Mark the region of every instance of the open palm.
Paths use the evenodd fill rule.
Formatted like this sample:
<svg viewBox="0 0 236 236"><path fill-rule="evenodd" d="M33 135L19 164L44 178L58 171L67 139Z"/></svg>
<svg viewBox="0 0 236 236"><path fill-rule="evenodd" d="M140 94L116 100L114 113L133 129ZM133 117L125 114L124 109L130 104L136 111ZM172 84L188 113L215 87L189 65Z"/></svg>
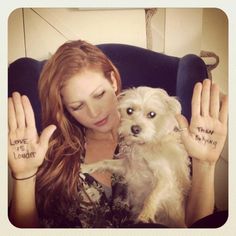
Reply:
<svg viewBox="0 0 236 236"><path fill-rule="evenodd" d="M14 176L18 178L23 178L31 175L35 173L43 161L48 148L48 143L49 139L54 131L56 127L53 125L48 126L42 133L40 137L38 136L37 131L35 125L35 120L33 110L28 98L26 96L22 96L18 93L14 92L11 97L8 101L8 121L9 127L8 146L9 166Z"/></svg>
<svg viewBox="0 0 236 236"><path fill-rule="evenodd" d="M225 95L220 103L219 89L217 85L211 84L211 80L204 80L203 84L199 83L196 84L194 89L192 101L192 115L189 127L186 119L182 116L178 116L177 119L181 128L188 127L181 134L183 142L190 156L197 159L211 163L215 163L218 159L223 148L226 139L227 133L227 117L228 105L227 98Z"/></svg>

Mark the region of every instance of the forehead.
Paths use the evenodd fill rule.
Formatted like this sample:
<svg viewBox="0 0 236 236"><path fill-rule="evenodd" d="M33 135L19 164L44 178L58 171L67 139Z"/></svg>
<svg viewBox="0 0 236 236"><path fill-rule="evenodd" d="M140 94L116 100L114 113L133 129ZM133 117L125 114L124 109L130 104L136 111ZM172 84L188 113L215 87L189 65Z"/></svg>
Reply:
<svg viewBox="0 0 236 236"><path fill-rule="evenodd" d="M119 108L122 109L127 109L127 107L131 107L135 109L136 110L141 110L145 111L150 110L164 110L166 105L165 99L163 99L163 96L160 91L156 90L137 89L135 90L129 90L125 95L120 97L119 104Z"/></svg>
<svg viewBox="0 0 236 236"><path fill-rule="evenodd" d="M66 81L63 86L61 90L61 95L64 101L68 103L71 102L75 100L82 100L88 96L101 86L101 88L105 87L106 88L112 85L110 83L104 76L102 72L92 71L84 71L81 73L79 73L75 75Z"/></svg>

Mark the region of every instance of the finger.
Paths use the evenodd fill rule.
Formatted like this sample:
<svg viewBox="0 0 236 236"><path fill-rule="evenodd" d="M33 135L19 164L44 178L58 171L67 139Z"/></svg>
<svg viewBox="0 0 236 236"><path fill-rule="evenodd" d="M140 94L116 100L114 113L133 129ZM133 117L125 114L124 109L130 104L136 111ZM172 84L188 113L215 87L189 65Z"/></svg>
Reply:
<svg viewBox="0 0 236 236"><path fill-rule="evenodd" d="M219 109L220 105L219 96L220 96L219 92L219 88L216 84L212 84L211 88L210 101L210 113L211 117L218 119L219 115Z"/></svg>
<svg viewBox="0 0 236 236"><path fill-rule="evenodd" d="M54 125L50 125L44 129L39 139L39 142L45 149L49 147L48 146L49 140L53 133L56 129L56 126Z"/></svg>
<svg viewBox="0 0 236 236"><path fill-rule="evenodd" d="M183 139L187 139L189 134L189 132L188 127L189 127L187 119L182 115L176 115L176 119L179 125L180 133L181 131L181 136Z"/></svg>
<svg viewBox="0 0 236 236"><path fill-rule="evenodd" d="M25 115L25 118L26 126L31 127L35 127L35 119L34 112L32 108L31 104L27 96L23 95L22 98L22 102Z"/></svg>
<svg viewBox="0 0 236 236"><path fill-rule="evenodd" d="M197 83L194 87L193 95L192 98L192 102L191 106L192 110L192 117L194 116L198 116L200 115L200 111L201 97L202 85L201 83Z"/></svg>
<svg viewBox="0 0 236 236"><path fill-rule="evenodd" d="M228 116L228 96L225 95L222 99L221 107L219 115L219 119L222 123L227 124Z"/></svg>
<svg viewBox="0 0 236 236"><path fill-rule="evenodd" d="M17 126L18 128L22 128L25 127L25 117L24 110L22 105L21 96L18 92L14 92L12 95L13 102L16 116Z"/></svg>
<svg viewBox="0 0 236 236"><path fill-rule="evenodd" d="M14 107L13 103L12 98L8 98L8 121L9 131L15 131L17 127L16 116Z"/></svg>
<svg viewBox="0 0 236 236"><path fill-rule="evenodd" d="M209 116L209 111L210 99L210 95L211 81L208 79L207 79L203 81L202 89L201 102L201 112L202 116Z"/></svg>

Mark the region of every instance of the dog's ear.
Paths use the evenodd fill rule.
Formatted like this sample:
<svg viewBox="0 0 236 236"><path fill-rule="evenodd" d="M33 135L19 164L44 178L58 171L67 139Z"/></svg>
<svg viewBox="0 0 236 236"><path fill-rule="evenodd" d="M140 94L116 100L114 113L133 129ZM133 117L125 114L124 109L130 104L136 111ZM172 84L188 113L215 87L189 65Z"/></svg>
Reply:
<svg viewBox="0 0 236 236"><path fill-rule="evenodd" d="M122 91L117 97L118 101L120 101L125 97L128 92L129 94L134 92L135 90L136 92L136 88L134 87L130 88L129 88Z"/></svg>
<svg viewBox="0 0 236 236"><path fill-rule="evenodd" d="M163 100L163 101L167 106L167 110L168 110L175 114L180 114L181 112L181 105L177 98L178 97L170 96L169 96L167 92L165 90L158 88L157 87L156 91L160 96Z"/></svg>
<svg viewBox="0 0 236 236"><path fill-rule="evenodd" d="M170 96L169 96L166 101L167 103L168 108L175 114L180 114L181 112L181 105L179 101L178 101L176 97Z"/></svg>
<svg viewBox="0 0 236 236"><path fill-rule="evenodd" d="M119 101L123 98L124 98L127 92L127 90L125 90L120 93L119 94L117 97L118 101Z"/></svg>

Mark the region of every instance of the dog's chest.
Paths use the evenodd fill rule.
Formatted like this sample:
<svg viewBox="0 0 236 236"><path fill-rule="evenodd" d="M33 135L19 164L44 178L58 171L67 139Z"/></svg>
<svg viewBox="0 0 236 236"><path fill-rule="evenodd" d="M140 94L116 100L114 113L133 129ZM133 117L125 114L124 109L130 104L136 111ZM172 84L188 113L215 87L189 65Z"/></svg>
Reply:
<svg viewBox="0 0 236 236"><path fill-rule="evenodd" d="M131 185L135 188L141 188L146 185L148 184L149 186L154 180L154 175L152 170L149 166L145 159L141 158L138 158L138 156L136 160L134 156L133 158L129 158L126 163L126 179L129 185Z"/></svg>

